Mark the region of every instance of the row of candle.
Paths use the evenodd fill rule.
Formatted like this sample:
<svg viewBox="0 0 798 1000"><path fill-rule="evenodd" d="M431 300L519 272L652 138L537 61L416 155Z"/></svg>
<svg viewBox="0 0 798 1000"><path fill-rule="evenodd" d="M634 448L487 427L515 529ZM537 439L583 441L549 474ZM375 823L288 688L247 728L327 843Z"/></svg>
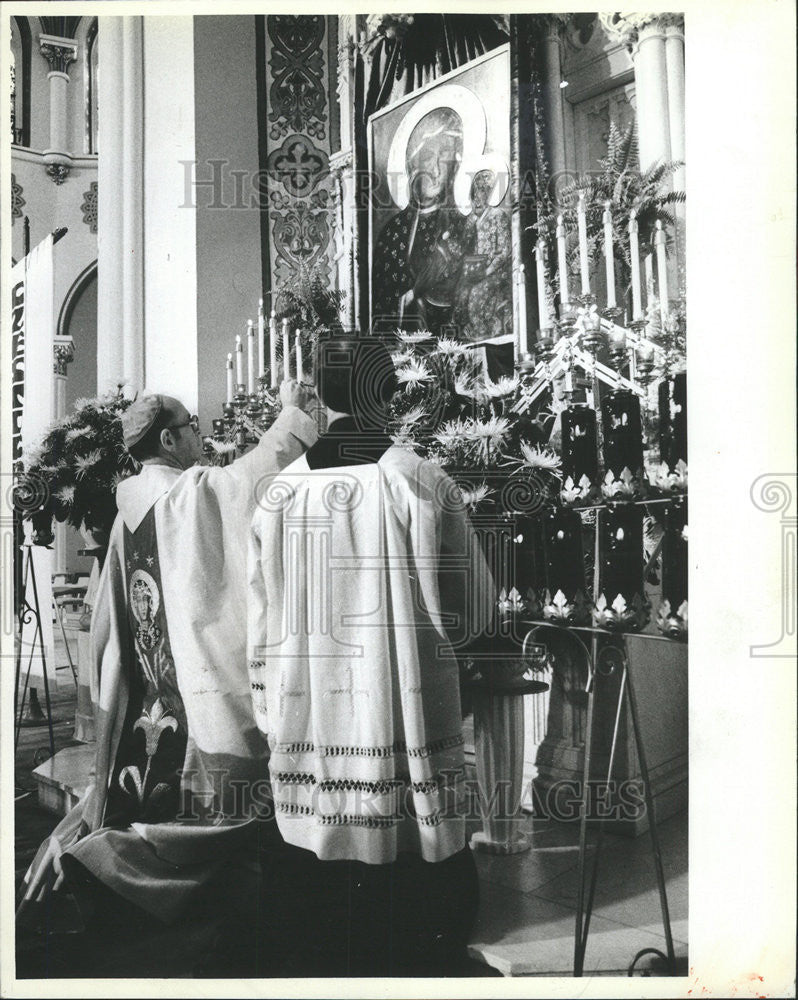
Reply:
<svg viewBox="0 0 798 1000"><path fill-rule="evenodd" d="M628 226L630 246L632 296L632 321L643 320L642 291L636 210L632 209ZM616 310L614 246L614 233L610 200L604 203L603 224L604 250L608 310ZM577 229L579 248L581 296L591 295L589 267L585 194L580 191L577 208ZM660 312L664 323L668 308L668 287L665 236L661 220L656 220L655 247ZM567 241L563 215L558 215L556 230L557 252L557 268L559 277L561 309L565 309L571 304L567 260ZM543 240L539 238L536 247L537 284L540 329L546 329L553 326L554 320L550 313L548 302ZM645 274L647 295L650 301L653 284L653 261L650 254L645 258ZM521 352L527 351L524 309L522 305L520 329Z"/></svg>
<svg viewBox="0 0 798 1000"><path fill-rule="evenodd" d="M237 334L234 353L228 353L226 368L226 402L232 402L238 386L245 385L248 396L257 393L256 374L256 331L254 322L250 319L247 325L247 378L245 383L244 374L244 349L241 336ZM278 385L279 369L277 354L278 334L276 316L272 310L269 320L270 385L273 389ZM257 328L257 372L259 378L265 376L265 319L262 298L259 302ZM283 366L283 379L290 379L291 350L289 321L285 317L282 322ZM304 374L302 353L299 328L294 335L294 349L297 381L302 381Z"/></svg>

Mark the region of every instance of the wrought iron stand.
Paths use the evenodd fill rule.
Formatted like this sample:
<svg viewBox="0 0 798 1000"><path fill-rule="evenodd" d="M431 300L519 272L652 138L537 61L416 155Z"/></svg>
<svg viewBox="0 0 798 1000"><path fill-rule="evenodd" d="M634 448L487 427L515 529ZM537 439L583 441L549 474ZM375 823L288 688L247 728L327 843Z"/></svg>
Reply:
<svg viewBox="0 0 798 1000"><path fill-rule="evenodd" d="M577 908L575 930L573 976L582 977L596 887L600 857L605 834L606 816L599 818L592 865L588 882L587 859L587 831L590 802L590 778L595 707L595 689L598 678L611 676L620 668L620 684L607 772L608 788L612 778L621 720L625 704L629 708L643 785L643 791L667 949L667 955L654 948L643 949L634 957L629 970L630 976L638 960L645 954L657 954L666 964L671 975L675 975L675 957L660 845L646 756L640 728L639 714L623 635L587 626L562 625L552 622L531 621L523 623L530 627L524 640L525 649L541 628L553 628L570 635L584 655L587 667L587 685L588 701L580 823ZM673 642L664 636L637 633L637 637L647 640ZM587 633L591 636L590 646L580 637L579 632ZM616 641L598 645L601 636Z"/></svg>
<svg viewBox="0 0 798 1000"><path fill-rule="evenodd" d="M20 595L18 617L18 638L16 652L14 702L15 724L15 753L17 748L22 725L25 702L28 690L33 659L38 645L41 659L46 708L46 718L49 734L50 756L55 754L52 712L46 658L41 621L41 612L31 545L26 543L22 586ZM24 686L20 700L19 694L24 626L34 619L36 623L26 670ZM30 606L26 596L29 579L32 587L34 604Z"/></svg>

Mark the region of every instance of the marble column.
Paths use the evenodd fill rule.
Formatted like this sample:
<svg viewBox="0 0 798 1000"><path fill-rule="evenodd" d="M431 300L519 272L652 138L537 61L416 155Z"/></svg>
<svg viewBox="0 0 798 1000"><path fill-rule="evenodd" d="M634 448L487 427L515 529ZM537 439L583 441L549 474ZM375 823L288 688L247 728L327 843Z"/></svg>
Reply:
<svg viewBox="0 0 798 1000"><path fill-rule="evenodd" d="M69 65L77 59L77 42L73 39L43 34L39 36L40 51L51 67L48 74L50 105L50 137L49 146L44 152L43 158L47 173L56 184L60 185L68 178L72 164L72 158L67 147Z"/></svg>
<svg viewBox="0 0 798 1000"><path fill-rule="evenodd" d="M665 31L660 21L653 21L642 27L632 51L635 73L640 160L641 167L644 171L656 163L672 160L668 101L665 37Z"/></svg>
<svg viewBox="0 0 798 1000"><path fill-rule="evenodd" d="M142 17L121 16L99 19L99 75L103 82L102 130L107 139L98 158L98 390L102 392L123 384L133 391L141 389L144 381L143 352L143 150Z"/></svg>
<svg viewBox="0 0 798 1000"><path fill-rule="evenodd" d="M561 33L564 15L548 15L542 41L543 69L543 98L547 127L549 168L555 183L566 172L566 152L562 81L561 50Z"/></svg>
<svg viewBox="0 0 798 1000"><path fill-rule="evenodd" d="M685 144L684 103L685 97L683 16L675 14L616 13L599 14L602 25L609 34L626 44L631 54L634 66L640 163L641 170L645 171L656 164L685 159ZM675 251L668 261L669 289L674 289L673 298L680 287L680 269L684 262L684 207L678 204L675 208L677 224L674 240ZM668 188L678 190L685 190L685 169L681 166L668 180Z"/></svg>

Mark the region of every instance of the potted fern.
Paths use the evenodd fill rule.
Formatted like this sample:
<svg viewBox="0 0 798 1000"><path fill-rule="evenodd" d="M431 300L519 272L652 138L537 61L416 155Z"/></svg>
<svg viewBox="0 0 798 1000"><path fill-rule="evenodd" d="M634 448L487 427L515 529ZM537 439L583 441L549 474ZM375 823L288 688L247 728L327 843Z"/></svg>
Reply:
<svg viewBox="0 0 798 1000"><path fill-rule="evenodd" d="M576 232L579 194L584 193L587 210L587 246L591 274L596 273L603 259L603 213L607 202L612 215L616 276L617 285L627 296L631 283L631 261L629 239L629 220L634 209L637 219L639 252L644 256L654 252L653 236L657 220L661 221L666 233L675 231L674 206L685 202L685 191L670 189L668 181L683 164L678 161L656 164L643 171L639 169L638 141L635 123L623 129L610 121L607 155L599 161L600 171L582 174L562 187L556 195L545 177L539 178L539 193L537 205L537 223L532 227L544 242L552 290L559 295L559 276L553 263L557 260L556 228L558 215L562 215L566 232ZM567 257L569 274L579 273L579 250L576 240L570 240ZM672 253L672 237L665 249Z"/></svg>

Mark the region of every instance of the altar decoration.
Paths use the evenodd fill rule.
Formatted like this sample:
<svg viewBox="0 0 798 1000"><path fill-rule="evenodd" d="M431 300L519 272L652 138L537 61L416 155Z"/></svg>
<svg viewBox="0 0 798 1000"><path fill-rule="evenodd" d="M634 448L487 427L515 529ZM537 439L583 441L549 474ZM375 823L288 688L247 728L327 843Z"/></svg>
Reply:
<svg viewBox="0 0 798 1000"><path fill-rule="evenodd" d="M603 452L605 473L602 485L602 494L607 498L626 499L643 496L646 482L643 473L643 441L639 398L631 390L619 389L606 394L602 403Z"/></svg>
<svg viewBox="0 0 798 1000"><path fill-rule="evenodd" d="M684 492L687 487L687 404L686 371L664 377L658 388L659 421L660 467L656 470L655 483L660 490L675 492Z"/></svg>
<svg viewBox="0 0 798 1000"><path fill-rule="evenodd" d="M120 387L115 393L76 401L74 411L52 425L40 443L23 456L22 474L15 488L22 517L33 522L33 544L50 545L53 540L52 521L65 522L76 528L82 527L98 536L109 535L117 512L115 496L118 482L139 470L139 464L128 454L123 442L120 416L131 404L132 400L125 398Z"/></svg>
<svg viewBox="0 0 798 1000"><path fill-rule="evenodd" d="M388 430L395 444L440 465L457 485L497 584L496 637L514 635L513 622L535 618L581 628L590 621L605 631L640 631L651 617L642 570L651 575L660 556L671 559L675 539L665 540L655 552L644 552L643 518L661 523L686 490L686 389L683 304L668 286L667 241L662 219L632 208L626 221L609 197L594 205L587 187L580 192L571 218L564 212L556 220L556 282L542 236L535 248L534 260L542 328L529 332L519 315L512 373L490 376L486 353L444 332L398 328L383 334L391 349L399 387L391 405ZM282 293L292 312L268 313L260 306L257 320L231 336L224 417L215 420L208 450L216 462L253 444L276 416L278 383L285 377L310 378L313 347L321 330L335 325L331 315L320 321L318 301L334 307L318 282L303 295L301 287ZM592 220L599 208L607 299L600 304L595 278ZM687 625L679 606L663 613L669 635ZM631 285L619 293L618 275L626 272Z"/></svg>
<svg viewBox="0 0 798 1000"><path fill-rule="evenodd" d="M650 604L646 598L643 577L643 511L639 505L616 504L601 512L599 523L601 557L599 579L599 589L593 609L593 619L597 625L615 631L640 631L649 621Z"/></svg>
<svg viewBox="0 0 798 1000"><path fill-rule="evenodd" d="M598 495L598 483L597 428L595 411L586 404L572 404L563 410L561 418L562 452L562 469L563 479L560 497L564 504L590 504Z"/></svg>
<svg viewBox="0 0 798 1000"><path fill-rule="evenodd" d="M681 498L674 503L668 506L665 513L662 546L662 600L658 611L657 626L662 633L673 638L683 638L687 631L688 613L687 504L686 499Z"/></svg>
<svg viewBox="0 0 798 1000"><path fill-rule="evenodd" d="M583 624L590 619L590 609L586 599L585 564L582 540L582 519L577 511L556 509L544 515L544 540L546 555L546 587L542 610L544 618L570 624Z"/></svg>

